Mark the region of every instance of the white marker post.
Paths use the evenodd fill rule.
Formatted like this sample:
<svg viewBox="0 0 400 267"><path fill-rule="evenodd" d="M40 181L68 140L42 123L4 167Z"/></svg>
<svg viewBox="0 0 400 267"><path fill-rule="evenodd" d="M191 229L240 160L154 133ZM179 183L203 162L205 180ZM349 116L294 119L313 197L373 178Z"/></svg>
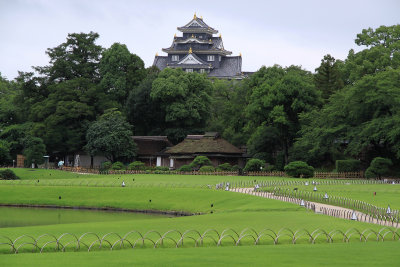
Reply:
<svg viewBox="0 0 400 267"><path fill-rule="evenodd" d="M316 192L317 190L316 186L315 185L313 191Z"/></svg>
<svg viewBox="0 0 400 267"><path fill-rule="evenodd" d="M357 221L358 220L357 215L355 211L353 211L351 218L351 220L353 220Z"/></svg>

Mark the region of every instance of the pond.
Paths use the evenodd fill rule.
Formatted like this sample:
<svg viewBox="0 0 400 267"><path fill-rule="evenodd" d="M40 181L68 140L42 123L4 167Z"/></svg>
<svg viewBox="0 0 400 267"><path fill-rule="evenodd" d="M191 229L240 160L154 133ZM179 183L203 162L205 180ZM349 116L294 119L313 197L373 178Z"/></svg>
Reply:
<svg viewBox="0 0 400 267"><path fill-rule="evenodd" d="M0 228L13 227L33 226L40 225L64 224L73 223L96 222L118 221L127 220L157 219L159 218L172 217L172 215L141 213L130 212L112 211L87 210L81 209L67 209L45 208L6 207L0 207Z"/></svg>

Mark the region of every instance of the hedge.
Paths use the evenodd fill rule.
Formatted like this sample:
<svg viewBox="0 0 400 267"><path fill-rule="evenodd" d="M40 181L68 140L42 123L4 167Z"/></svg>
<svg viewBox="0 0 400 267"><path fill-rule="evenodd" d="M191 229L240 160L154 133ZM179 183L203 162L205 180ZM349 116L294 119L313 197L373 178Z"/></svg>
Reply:
<svg viewBox="0 0 400 267"><path fill-rule="evenodd" d="M336 171L339 172L355 172L360 171L361 163L359 160L351 159L347 160L336 160Z"/></svg>

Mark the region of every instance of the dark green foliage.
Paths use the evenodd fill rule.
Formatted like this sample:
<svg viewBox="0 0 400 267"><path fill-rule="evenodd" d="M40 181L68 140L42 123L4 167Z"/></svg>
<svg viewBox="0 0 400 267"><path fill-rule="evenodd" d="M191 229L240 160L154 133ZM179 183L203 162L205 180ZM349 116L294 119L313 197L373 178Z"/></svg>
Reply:
<svg viewBox="0 0 400 267"><path fill-rule="evenodd" d="M361 166L361 162L358 160L351 159L349 160L337 160L336 163L336 171L339 172L353 172L360 171Z"/></svg>
<svg viewBox="0 0 400 267"><path fill-rule="evenodd" d="M9 169L4 169L6 170L0 170L0 180L15 180L20 179L13 171Z"/></svg>
<svg viewBox="0 0 400 267"><path fill-rule="evenodd" d="M232 171L232 166L228 163L224 163L219 165L218 164L217 170L224 171Z"/></svg>
<svg viewBox="0 0 400 267"><path fill-rule="evenodd" d="M119 161L113 163L111 168L114 170L121 170L125 169L125 167L123 163Z"/></svg>
<svg viewBox="0 0 400 267"><path fill-rule="evenodd" d="M139 161L135 161L131 163L130 163L127 168L129 170L145 170L145 164L143 162Z"/></svg>
<svg viewBox="0 0 400 267"><path fill-rule="evenodd" d="M101 165L101 169L107 170L111 169L112 165L112 162L108 161L107 162L103 162Z"/></svg>
<svg viewBox="0 0 400 267"><path fill-rule="evenodd" d="M304 178L313 177L314 173L314 168L306 163L302 161L295 161L290 163L284 167L285 172L290 176L295 177L302 177Z"/></svg>
<svg viewBox="0 0 400 267"><path fill-rule="evenodd" d="M37 137L29 137L24 140L24 145L25 149L24 149L23 153L26 158L26 163L29 167L32 163L37 164L41 164L45 161L43 157L46 153L46 147L44 144L42 139Z"/></svg>
<svg viewBox="0 0 400 267"><path fill-rule="evenodd" d="M314 77L317 90L321 91L322 98L326 101L333 93L344 87L344 84L340 70L339 65L344 64L340 61L336 61L335 58L328 54L324 56L324 57L321 61L321 65L316 69L316 73Z"/></svg>
<svg viewBox="0 0 400 267"><path fill-rule="evenodd" d="M189 165L182 165L178 170L181 172L192 172L192 167Z"/></svg>
<svg viewBox="0 0 400 267"><path fill-rule="evenodd" d="M249 171L261 171L265 166L265 162L263 160L257 159L250 159L246 164L244 171L248 172Z"/></svg>
<svg viewBox="0 0 400 267"><path fill-rule="evenodd" d="M102 57L99 64L99 69L101 77L100 86L106 94L108 98L121 108L125 106L125 102L129 94L134 87L138 86L141 81L145 76L144 63L138 56L129 52L128 48L124 44L114 43L110 48L105 50L102 54Z"/></svg>
<svg viewBox="0 0 400 267"><path fill-rule="evenodd" d="M111 161L114 161L120 159L128 160L132 158L136 155L136 145L133 140L131 126L126 121L120 112L113 109L109 110L97 120L91 124L86 134L87 144L85 148L91 156L92 155L101 154Z"/></svg>
<svg viewBox="0 0 400 267"><path fill-rule="evenodd" d="M266 130L270 131L264 142L263 149L276 140L284 153L286 163L288 160L289 150L298 134L300 127L299 114L313 110L321 104L320 94L315 88L312 74L304 70L297 66L292 66L285 68L276 65L269 68L262 67L259 71L257 85L252 89L252 93L246 111L249 122L247 127L254 129L253 135L248 144L249 146L257 147L262 141ZM274 147L263 151L271 153L274 152ZM272 127L277 130L272 131Z"/></svg>
<svg viewBox="0 0 400 267"><path fill-rule="evenodd" d="M154 169L154 170L159 171L165 171L163 172L168 171L169 171L169 167L165 166L156 166Z"/></svg>
<svg viewBox="0 0 400 267"><path fill-rule="evenodd" d="M215 170L216 169L212 166L202 166L199 170L199 172L214 172Z"/></svg>
<svg viewBox="0 0 400 267"><path fill-rule="evenodd" d="M202 167L203 166L212 166L212 163L210 159L205 156L198 156L192 161L191 165L190 163L191 168L196 170Z"/></svg>
<svg viewBox="0 0 400 267"><path fill-rule="evenodd" d="M6 141L0 140L0 166L2 166L10 164L11 160L10 151L9 147L11 146Z"/></svg>
<svg viewBox="0 0 400 267"><path fill-rule="evenodd" d="M187 73L180 69L167 68L160 72L158 76L154 81L152 85L151 96L152 100L160 103L159 107L165 115L164 121L166 127L163 131L173 143L177 143L183 140L187 134L199 133L203 132L210 114L209 107L211 101L210 96L212 92L212 83L206 76L198 73Z"/></svg>
<svg viewBox="0 0 400 267"><path fill-rule="evenodd" d="M365 173L366 178L378 178L380 179L382 175L387 175L389 171L389 167L392 165L392 161L390 159L379 157L377 157L373 159L370 165L367 169Z"/></svg>
<svg viewBox="0 0 400 267"><path fill-rule="evenodd" d="M166 127L165 124L165 111L160 108L160 100L153 100L150 95L151 93L153 81L158 77L159 70L155 67L151 67L146 70L147 76L142 80L140 84L132 89L127 100L125 109L127 114L128 121L135 126L135 135L160 135Z"/></svg>
<svg viewBox="0 0 400 267"><path fill-rule="evenodd" d="M281 151L277 153L275 160L275 169L279 171L283 171L284 170L285 162L285 156L283 151Z"/></svg>
<svg viewBox="0 0 400 267"><path fill-rule="evenodd" d="M238 171L239 170L239 166L237 165L233 165L231 171Z"/></svg>

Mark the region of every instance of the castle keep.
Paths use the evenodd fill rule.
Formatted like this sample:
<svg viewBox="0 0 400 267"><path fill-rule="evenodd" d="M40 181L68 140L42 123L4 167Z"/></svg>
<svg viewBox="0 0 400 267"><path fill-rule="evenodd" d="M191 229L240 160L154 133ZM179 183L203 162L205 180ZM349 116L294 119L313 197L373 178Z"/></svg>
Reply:
<svg viewBox="0 0 400 267"><path fill-rule="evenodd" d="M153 65L158 67L161 71L165 68L181 68L187 72L193 72L206 73L210 77L233 79L240 79L244 78L242 71L242 56L230 56L233 52L225 50L221 36L213 36L219 32L205 23L202 18L197 17L195 14L192 20L184 26L176 28L184 34L180 37L175 35L171 46L161 50L169 55L161 56L156 55Z"/></svg>

